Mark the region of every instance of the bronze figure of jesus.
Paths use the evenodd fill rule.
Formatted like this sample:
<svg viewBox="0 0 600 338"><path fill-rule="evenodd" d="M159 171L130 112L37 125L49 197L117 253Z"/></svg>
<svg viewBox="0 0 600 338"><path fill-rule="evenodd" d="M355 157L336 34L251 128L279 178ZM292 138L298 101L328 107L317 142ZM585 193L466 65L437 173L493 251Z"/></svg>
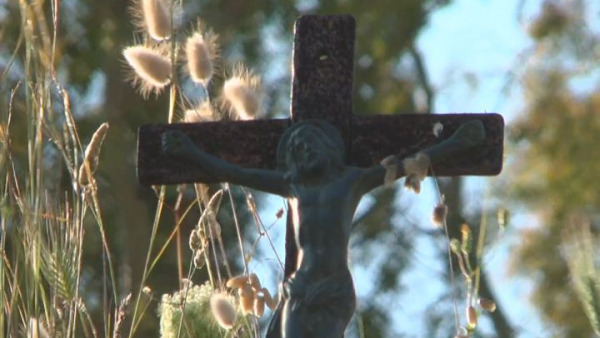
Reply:
<svg viewBox="0 0 600 338"><path fill-rule="evenodd" d="M382 184L390 168L379 165L367 169L344 165L345 152L344 144L338 131L326 122L314 120L293 124L283 135L277 148L277 170L254 169L242 168L199 150L186 135L180 132L169 132L164 134L162 140L163 151L170 156L210 175L221 181L248 187L284 197L289 202L298 254L296 270L283 284L281 323L281 337L288 338L321 337L326 338L342 337L345 329L355 310L355 294L351 275L348 266L348 246L353 217L362 196ZM458 155L482 143L485 139L483 124L479 121L470 121L461 126L450 138L419 152L419 156L426 158L431 165L442 163L446 158ZM407 176L404 159L392 158L395 179Z"/></svg>

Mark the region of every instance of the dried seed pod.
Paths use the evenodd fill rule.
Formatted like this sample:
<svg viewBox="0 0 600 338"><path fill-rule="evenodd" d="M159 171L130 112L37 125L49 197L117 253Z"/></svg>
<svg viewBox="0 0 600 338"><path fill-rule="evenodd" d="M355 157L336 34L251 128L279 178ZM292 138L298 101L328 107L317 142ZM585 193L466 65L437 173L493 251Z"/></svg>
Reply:
<svg viewBox="0 0 600 338"><path fill-rule="evenodd" d="M260 318L263 315L265 307L265 302L264 295L261 295L257 294L254 300L253 309L253 311L254 315Z"/></svg>
<svg viewBox="0 0 600 338"><path fill-rule="evenodd" d="M415 194L419 194L421 189L420 185L420 181L419 177L415 174L411 174L411 175L406 176L404 185L407 190L412 190Z"/></svg>
<svg viewBox="0 0 600 338"><path fill-rule="evenodd" d="M216 218L212 212L211 212L209 216L208 215L208 220L211 233L211 235L217 238L221 235L221 227L220 223L216 220Z"/></svg>
<svg viewBox="0 0 600 338"><path fill-rule="evenodd" d="M255 293L250 285L247 284L238 289L238 293L240 300L240 304L242 311L244 315L248 314L253 313L254 309L253 310L254 305Z"/></svg>
<svg viewBox="0 0 600 338"><path fill-rule="evenodd" d="M231 278L227 281L226 286L230 288L240 288L248 284L249 277L245 275L239 275Z"/></svg>
<svg viewBox="0 0 600 338"><path fill-rule="evenodd" d="M430 164L430 159L425 153L419 153L414 156L403 160L403 166L406 177L405 183L405 187L412 190L418 194L420 191L420 182L427 176L427 172L429 168Z"/></svg>
<svg viewBox="0 0 600 338"><path fill-rule="evenodd" d="M489 312L493 312L496 310L496 306L497 307L495 302L489 299L483 297L478 299L478 305L484 310Z"/></svg>
<svg viewBox="0 0 600 338"><path fill-rule="evenodd" d="M262 290L261 289L261 285L260 281L255 273L251 273L249 276L249 281L252 288L256 291Z"/></svg>
<svg viewBox="0 0 600 338"><path fill-rule="evenodd" d="M473 306L469 306L467 307L466 316L469 329L470 328L475 328L477 325L478 318L477 313L474 307Z"/></svg>
<svg viewBox="0 0 600 338"><path fill-rule="evenodd" d="M468 224L465 223L461 225L461 236L462 234L461 242L462 244L461 249L464 253L469 254L472 248L472 235L471 230Z"/></svg>
<svg viewBox="0 0 600 338"><path fill-rule="evenodd" d="M194 265L196 269L200 269L204 266L205 262L204 256L203 254L203 250L197 250L194 255Z"/></svg>
<svg viewBox="0 0 600 338"><path fill-rule="evenodd" d="M194 229L190 234L189 241L189 245L190 249L194 252L202 248L202 239L198 230L199 229Z"/></svg>
<svg viewBox="0 0 600 338"><path fill-rule="evenodd" d="M259 291L261 291L263 297L264 297L266 305L272 310L274 310L277 306L278 302L278 298L276 294L273 298L267 288L263 288Z"/></svg>
<svg viewBox="0 0 600 338"><path fill-rule="evenodd" d="M89 168L89 174L92 175L96 170L99 162L99 158L101 147L106 135L109 128L109 123L102 123L94 133L85 151L83 163L81 165L78 172L78 181L80 185L84 185L89 183L87 169L86 171L86 166L90 167Z"/></svg>
<svg viewBox="0 0 600 338"><path fill-rule="evenodd" d="M433 210L432 221L435 226L441 227L445 224L448 211L448 209L447 205L443 203L438 203Z"/></svg>
<svg viewBox="0 0 600 338"><path fill-rule="evenodd" d="M225 293L217 293L212 296L210 301L211 309L212 313L218 324L222 327L226 329L230 329L232 328L237 316L236 311L230 300L229 296Z"/></svg>

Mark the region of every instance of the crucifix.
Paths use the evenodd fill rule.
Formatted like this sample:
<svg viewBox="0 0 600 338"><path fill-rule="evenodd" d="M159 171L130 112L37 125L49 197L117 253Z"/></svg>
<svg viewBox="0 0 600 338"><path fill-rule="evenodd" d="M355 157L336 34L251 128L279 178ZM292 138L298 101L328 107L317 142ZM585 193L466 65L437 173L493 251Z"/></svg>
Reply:
<svg viewBox="0 0 600 338"><path fill-rule="evenodd" d="M294 46L291 115L288 119L160 125L148 125L140 128L138 147L138 176L141 183L147 185L201 182L206 183L229 182L280 195L287 199L289 206L286 225L286 250L282 301L275 313L267 331L267 337L341 337L355 309L355 297L352 279L347 266L347 249L353 214L362 196L382 184L389 169L379 163L384 159L393 165L393 180L411 174L406 165L406 158L426 159L425 172L433 167L437 176L476 175L497 175L502 167L503 139L503 118L497 114L419 114L354 116L352 112L352 89L355 22L352 16L303 16L296 21Z"/></svg>

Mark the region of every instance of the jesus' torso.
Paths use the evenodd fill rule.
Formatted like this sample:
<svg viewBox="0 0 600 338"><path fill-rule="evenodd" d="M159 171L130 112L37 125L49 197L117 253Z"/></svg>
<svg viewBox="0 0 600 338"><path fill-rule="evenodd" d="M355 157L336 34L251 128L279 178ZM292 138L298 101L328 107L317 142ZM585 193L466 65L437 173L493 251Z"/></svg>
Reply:
<svg viewBox="0 0 600 338"><path fill-rule="evenodd" d="M305 274L315 278L325 277L336 271L347 270L347 251L353 215L362 195L357 192L356 182L359 178L360 170L355 168L346 168L328 182L317 184L292 184L292 193L289 198L294 228L295 239L298 249L297 273Z"/></svg>

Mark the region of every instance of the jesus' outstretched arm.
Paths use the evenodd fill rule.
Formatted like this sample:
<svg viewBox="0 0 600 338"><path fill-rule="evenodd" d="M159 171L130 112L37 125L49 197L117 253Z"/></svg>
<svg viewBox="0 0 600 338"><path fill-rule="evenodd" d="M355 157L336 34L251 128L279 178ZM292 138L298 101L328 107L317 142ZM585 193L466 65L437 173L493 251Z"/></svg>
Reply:
<svg viewBox="0 0 600 338"><path fill-rule="evenodd" d="M387 170L386 166L393 166L394 174L393 180L409 175L413 174L415 170L425 171L423 175L425 175L430 165L442 164L444 160L461 154L479 145L485 141L485 131L482 122L477 120L473 120L466 123L459 127L451 137L437 144L423 150L419 152L411 158L403 159L396 156L390 156L382 162L388 162L365 170L361 178L359 188L361 193L365 193L384 184Z"/></svg>
<svg viewBox="0 0 600 338"><path fill-rule="evenodd" d="M168 132L163 135L161 140L163 151L175 159L183 161L196 169L212 176L221 182L228 182L233 184L240 185L270 193L279 195L284 197L288 195L288 185L283 173L273 170L243 168L202 151L184 134L180 132Z"/></svg>

